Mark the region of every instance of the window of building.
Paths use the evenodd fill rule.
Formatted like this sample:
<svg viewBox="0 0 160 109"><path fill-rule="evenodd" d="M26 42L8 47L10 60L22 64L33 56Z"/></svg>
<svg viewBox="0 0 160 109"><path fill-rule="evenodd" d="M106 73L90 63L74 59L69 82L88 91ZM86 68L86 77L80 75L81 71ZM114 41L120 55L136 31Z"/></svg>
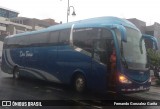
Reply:
<svg viewBox="0 0 160 109"><path fill-rule="evenodd" d="M8 15L9 18L17 17L18 14L14 12L12 12L10 11Z"/></svg>
<svg viewBox="0 0 160 109"><path fill-rule="evenodd" d="M0 16L5 17L7 17L7 11L3 9L0 9Z"/></svg>
<svg viewBox="0 0 160 109"><path fill-rule="evenodd" d="M2 23L0 23L0 26L6 27L6 25Z"/></svg>

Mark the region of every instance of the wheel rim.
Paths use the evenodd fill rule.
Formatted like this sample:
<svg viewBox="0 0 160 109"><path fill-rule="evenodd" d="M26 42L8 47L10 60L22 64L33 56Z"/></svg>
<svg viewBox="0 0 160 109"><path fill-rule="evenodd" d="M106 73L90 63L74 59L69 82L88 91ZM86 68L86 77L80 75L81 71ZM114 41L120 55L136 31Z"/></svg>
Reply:
<svg viewBox="0 0 160 109"><path fill-rule="evenodd" d="M77 77L76 84L76 89L78 92L82 92L83 91L85 86L85 82L83 78L79 77L78 79Z"/></svg>

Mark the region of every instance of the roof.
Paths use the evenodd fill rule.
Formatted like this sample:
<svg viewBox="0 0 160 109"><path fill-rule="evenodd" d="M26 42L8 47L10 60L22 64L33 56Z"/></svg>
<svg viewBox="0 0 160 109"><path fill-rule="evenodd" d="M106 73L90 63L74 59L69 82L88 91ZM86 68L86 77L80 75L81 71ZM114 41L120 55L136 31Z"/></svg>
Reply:
<svg viewBox="0 0 160 109"><path fill-rule="evenodd" d="M14 10L10 9L0 6L1 9L3 9L14 12L19 14L19 12Z"/></svg>
<svg viewBox="0 0 160 109"><path fill-rule="evenodd" d="M39 33L44 32L52 31L61 29L70 28L71 28L72 25L75 24L74 28L90 27L100 27L110 25L116 24L121 25L128 27L133 28L137 30L139 30L136 26L127 20L126 19L122 19L115 17L97 17L99 18L94 18L83 20L73 22L62 24L57 25L53 26L43 29L36 31L29 32L23 33L21 33L13 36L21 36L26 35Z"/></svg>

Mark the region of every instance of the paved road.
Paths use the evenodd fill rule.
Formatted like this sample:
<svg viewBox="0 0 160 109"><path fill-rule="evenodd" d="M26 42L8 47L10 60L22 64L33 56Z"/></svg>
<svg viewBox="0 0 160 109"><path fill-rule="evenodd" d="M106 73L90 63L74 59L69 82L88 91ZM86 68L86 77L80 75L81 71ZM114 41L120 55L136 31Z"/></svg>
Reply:
<svg viewBox="0 0 160 109"><path fill-rule="evenodd" d="M110 100L117 99L121 100L126 99L126 100L137 99L135 100L142 99L150 99L143 97L150 94L150 97L154 99L154 97L160 98L160 95L156 94L156 92L154 92L142 93L138 95L134 94L123 96L103 95L91 92L81 95L81 94L76 93L73 91L67 86L62 85L53 83L35 80L23 78L19 80L16 80L12 79L12 75L9 75L5 73L1 72L0 73L0 100L65 100L65 102L70 102L74 104L76 103L81 106L63 106L43 107L38 107L37 109L45 108L46 109L68 109L79 109L90 108L88 109L96 108L101 109L101 108L120 109L131 109L136 107L132 107L124 106L126 107L114 106L111 107L103 106L96 105L99 104L100 100ZM139 106L135 108L138 109L159 109L160 107L156 106ZM2 108L7 109L11 109L8 107L0 107L0 109ZM22 107L15 107L13 108L21 109ZM23 107L24 108L29 108L33 109L33 107ZM86 100L84 101L79 101L81 100ZM89 105L87 106L83 106L84 105ZM91 101L86 101L89 100Z"/></svg>

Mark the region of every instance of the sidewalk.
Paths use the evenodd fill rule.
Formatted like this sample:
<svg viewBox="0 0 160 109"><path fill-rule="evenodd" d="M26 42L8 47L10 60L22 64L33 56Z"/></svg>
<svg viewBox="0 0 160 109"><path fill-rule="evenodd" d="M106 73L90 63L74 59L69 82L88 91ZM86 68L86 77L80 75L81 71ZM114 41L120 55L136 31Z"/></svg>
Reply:
<svg viewBox="0 0 160 109"><path fill-rule="evenodd" d="M153 86L151 86L149 92L154 93L160 94L160 85L159 87Z"/></svg>
<svg viewBox="0 0 160 109"><path fill-rule="evenodd" d="M153 86L156 85L156 81L157 79L154 75L154 74L153 70L150 70L151 82L152 87Z"/></svg>
<svg viewBox="0 0 160 109"><path fill-rule="evenodd" d="M150 73L151 79L151 86L149 92L157 93L160 94L160 86L156 85L156 81L158 80L154 75L154 73L151 69Z"/></svg>
<svg viewBox="0 0 160 109"><path fill-rule="evenodd" d="M156 80L157 80L154 75L154 72L152 71L150 72L151 80L151 86L149 91L141 92L137 93L129 94L127 96L139 99L148 100L160 100L160 86L156 85Z"/></svg>
<svg viewBox="0 0 160 109"><path fill-rule="evenodd" d="M135 99L142 100L160 100L160 87L151 86L149 91L144 92L140 92L136 93L128 94L125 96L131 97Z"/></svg>

